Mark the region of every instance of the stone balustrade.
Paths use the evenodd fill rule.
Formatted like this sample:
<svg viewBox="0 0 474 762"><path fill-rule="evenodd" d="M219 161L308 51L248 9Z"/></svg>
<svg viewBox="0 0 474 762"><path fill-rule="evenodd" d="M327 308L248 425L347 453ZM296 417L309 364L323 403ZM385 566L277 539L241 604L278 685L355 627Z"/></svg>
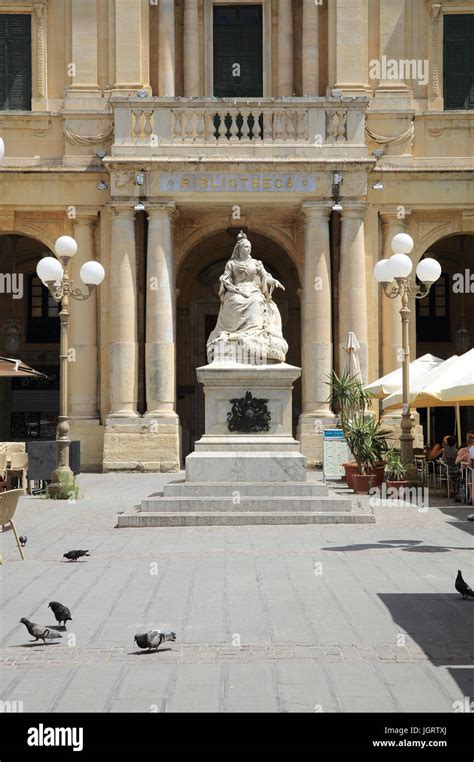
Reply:
<svg viewBox="0 0 474 762"><path fill-rule="evenodd" d="M146 154L155 155L179 153L180 147L189 153L194 145L202 153L203 145L207 150L235 148L239 153L268 147L275 154L280 146L308 148L327 147L332 151L336 148L365 150L364 123L367 101L364 97L350 98L284 98L237 101L233 99L193 98L160 98L114 97L111 102L114 110L115 134L112 155Z"/></svg>

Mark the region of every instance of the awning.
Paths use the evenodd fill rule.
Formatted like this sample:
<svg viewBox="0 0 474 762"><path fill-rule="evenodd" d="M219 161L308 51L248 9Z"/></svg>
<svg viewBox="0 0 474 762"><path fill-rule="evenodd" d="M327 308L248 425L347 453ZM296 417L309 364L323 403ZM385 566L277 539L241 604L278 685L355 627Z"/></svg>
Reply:
<svg viewBox="0 0 474 762"><path fill-rule="evenodd" d="M0 377L10 377L31 376L41 378L48 378L45 374L35 370L25 363L18 359L0 357Z"/></svg>

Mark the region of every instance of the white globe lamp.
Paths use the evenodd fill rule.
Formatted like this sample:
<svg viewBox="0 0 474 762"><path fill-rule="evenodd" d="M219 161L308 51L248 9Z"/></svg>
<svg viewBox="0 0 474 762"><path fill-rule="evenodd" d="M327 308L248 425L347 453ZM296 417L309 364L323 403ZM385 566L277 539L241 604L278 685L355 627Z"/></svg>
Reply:
<svg viewBox="0 0 474 762"><path fill-rule="evenodd" d="M103 282L105 275L105 271L103 267L99 262L93 261L88 261L81 266L80 273L80 277L83 283L90 286L98 286Z"/></svg>
<svg viewBox="0 0 474 762"><path fill-rule="evenodd" d="M432 258L425 258L420 261L416 269L417 278L424 283L431 284L438 280L441 275L442 269L438 261Z"/></svg>
<svg viewBox="0 0 474 762"><path fill-rule="evenodd" d="M391 243L391 247L394 254L408 254L412 251L414 246L414 242L411 236L405 233L400 233L395 235L392 239Z"/></svg>
<svg viewBox="0 0 474 762"><path fill-rule="evenodd" d="M413 267L413 263L408 255L404 253L399 253L392 255L388 261L388 270L391 274L393 278L408 278L410 275Z"/></svg>
<svg viewBox="0 0 474 762"><path fill-rule="evenodd" d="M63 268L58 260L54 257L50 256L45 256L37 263L36 271L38 276L44 284L60 281L63 276Z"/></svg>
<svg viewBox="0 0 474 762"><path fill-rule="evenodd" d="M72 237L68 236L60 236L56 241L54 246L56 255L60 258L67 259L72 258L76 253L78 247L76 241Z"/></svg>
<svg viewBox="0 0 474 762"><path fill-rule="evenodd" d="M376 263L373 269L373 273L375 280L379 283L390 283L393 279L392 275L389 268L389 259L382 259Z"/></svg>

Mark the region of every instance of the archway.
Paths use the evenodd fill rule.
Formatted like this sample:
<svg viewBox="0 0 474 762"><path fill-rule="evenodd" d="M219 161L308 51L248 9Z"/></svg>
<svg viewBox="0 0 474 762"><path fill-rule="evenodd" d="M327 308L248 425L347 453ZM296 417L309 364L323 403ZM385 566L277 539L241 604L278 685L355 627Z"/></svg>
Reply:
<svg viewBox="0 0 474 762"><path fill-rule="evenodd" d="M204 431L204 402L202 389L196 378L196 368L207 364L206 351L207 338L215 326L220 304L218 296L219 278L231 254L237 230L221 231L200 241L190 250L181 263L177 276L177 408L182 428L183 457L193 450L195 441L201 437ZM282 247L266 236L248 229L247 233L252 243L252 256L263 261L266 268L285 285L285 293L278 289L274 293L274 298L281 312L284 336L290 346L286 361L297 366L301 366L300 309L298 290L300 286L297 270L290 257ZM301 388L299 380L295 385L293 397L293 422L295 431L298 417L301 411Z"/></svg>
<svg viewBox="0 0 474 762"><path fill-rule="evenodd" d="M440 239L429 247L425 255L434 257L442 266L442 274L438 282L434 284L428 297L417 301L416 308L416 320L417 356L429 353L445 359L455 354L461 354L474 347L474 234L454 234ZM452 408L439 407L431 409L431 439L438 441L446 434L453 433L454 413ZM463 407L461 411L461 428L463 432L474 430L474 407ZM420 410L420 420L424 427L426 440L427 428L427 410Z"/></svg>
<svg viewBox="0 0 474 762"><path fill-rule="evenodd" d="M0 354L21 359L47 375L47 379L21 378L0 378L0 407L2 411L0 418L0 441L23 441L35 439L55 439L59 404L59 327L58 306L36 275L36 266L39 259L49 252L45 244L33 238L15 233L1 233L0 238L0 322Z"/></svg>

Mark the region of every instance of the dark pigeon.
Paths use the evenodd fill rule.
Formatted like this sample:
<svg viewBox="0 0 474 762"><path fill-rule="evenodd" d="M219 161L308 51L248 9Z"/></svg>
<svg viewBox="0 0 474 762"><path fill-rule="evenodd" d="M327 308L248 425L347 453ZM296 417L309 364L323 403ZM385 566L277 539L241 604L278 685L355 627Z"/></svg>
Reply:
<svg viewBox="0 0 474 762"><path fill-rule="evenodd" d="M59 602L53 601L49 603L49 608L51 608L57 621L60 626L62 621L65 629L66 627L66 621L72 621L71 613L69 609Z"/></svg>
<svg viewBox="0 0 474 762"><path fill-rule="evenodd" d="M72 561L77 561L80 557L84 556L88 556L89 554L88 550L72 550L62 555L64 557Z"/></svg>
<svg viewBox="0 0 474 762"><path fill-rule="evenodd" d="M148 632L140 634L136 634L134 639L138 646L143 649L147 648L150 650L153 648L158 649L163 642L169 641L173 642L176 640L176 636L175 632L165 633L159 630L152 630Z"/></svg>
<svg viewBox="0 0 474 762"><path fill-rule="evenodd" d="M42 626L32 622L26 618L22 618L19 622L25 624L28 631L36 640L42 639L45 645L46 643L46 639L55 639L62 638L61 634L53 632L47 627Z"/></svg>
<svg viewBox="0 0 474 762"><path fill-rule="evenodd" d="M464 580L462 576L461 570L458 571L455 583L455 589L461 594L463 599L474 598L474 592L468 584Z"/></svg>

